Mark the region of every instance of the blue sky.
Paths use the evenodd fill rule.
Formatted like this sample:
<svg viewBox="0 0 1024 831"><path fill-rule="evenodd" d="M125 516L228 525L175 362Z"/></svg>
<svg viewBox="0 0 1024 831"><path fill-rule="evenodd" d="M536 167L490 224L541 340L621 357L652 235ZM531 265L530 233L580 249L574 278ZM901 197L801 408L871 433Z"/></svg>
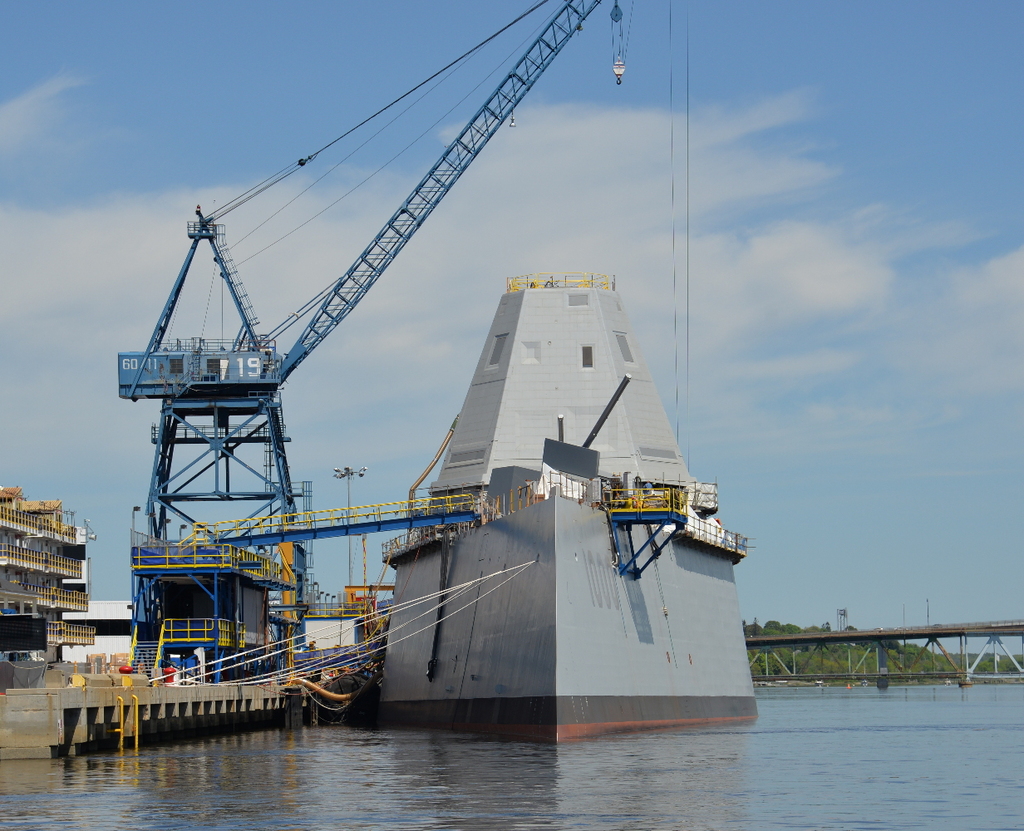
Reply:
<svg viewBox="0 0 1024 831"><path fill-rule="evenodd" d="M674 3L670 61L667 1L635 3L624 84L614 85L608 2L598 9L518 111L516 129L503 129L360 307L297 372L284 393L294 478L313 480L318 508L344 504L332 466L370 466L353 501L398 500L428 461L460 405L506 277L537 271L584 270L613 273L674 421L669 77L674 80L677 279L684 280L686 25L689 20L690 374L681 373L681 443L696 477L720 482L725 525L755 538L756 550L736 571L744 617L818 624L844 606L859 627L924 622L926 599L934 622L1020 618L1024 305L1024 99L1021 3ZM148 486L154 402L123 402L116 397L115 353L143 348L187 248L184 226L197 202L210 208L327 142L507 22L528 3L97 4L0 6L0 249L2 253L0 485L21 484L34 498L60 497L96 528L94 596L103 599L127 595L127 527ZM343 271L498 80L488 76L550 12L545 10L507 34L361 150L346 142L264 197L227 217L228 240L261 319L273 324ZM343 583L342 543L316 546L316 578L331 590ZM333 202L421 134L422 138L349 197L262 255L246 259ZM179 325L202 326L211 275L204 264ZM338 161L333 174L245 241L240 238Z"/></svg>

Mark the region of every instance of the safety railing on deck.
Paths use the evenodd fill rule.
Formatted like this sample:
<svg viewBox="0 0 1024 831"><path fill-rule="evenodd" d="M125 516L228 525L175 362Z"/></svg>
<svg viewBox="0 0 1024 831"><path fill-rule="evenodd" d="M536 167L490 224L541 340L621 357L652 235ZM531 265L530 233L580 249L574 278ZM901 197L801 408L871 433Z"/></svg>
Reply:
<svg viewBox="0 0 1024 831"><path fill-rule="evenodd" d="M744 558L749 548L749 538L725 529L717 519L704 517L691 509L691 494L686 485L594 490L595 480L589 485L584 481L557 473L543 481L548 485L557 484L562 495L604 508L614 522L625 523L647 522L655 524L670 522L676 525L675 533L730 552ZM505 494L496 494L493 501L480 499L477 510L484 522L499 514L510 514L546 499L545 488L531 482ZM439 527L415 528L382 544L382 554L385 563L405 553L451 534L458 534L475 524L471 522Z"/></svg>
<svg viewBox="0 0 1024 831"><path fill-rule="evenodd" d="M614 290L615 286L614 278L602 274L583 272L571 272L569 273L538 273L514 277L507 280L507 292L521 291L527 289L552 288L593 288L609 290Z"/></svg>
<svg viewBox="0 0 1024 831"><path fill-rule="evenodd" d="M214 568L240 571L259 579L291 584L285 577L282 565L265 556L230 545L195 541L178 543L171 543L150 538L146 543L132 548L132 569L139 571L192 570Z"/></svg>
<svg viewBox="0 0 1024 831"><path fill-rule="evenodd" d="M688 510L689 494L685 488L666 487L642 488L606 490L603 497L606 508L613 519L639 515L642 519L645 514L662 517L668 514L677 515L686 521L677 531L681 535L734 553L745 558L749 545L749 538L727 530L715 518L703 518Z"/></svg>
<svg viewBox="0 0 1024 831"><path fill-rule="evenodd" d="M421 498L405 501L362 506L258 517L207 524L196 523L192 537L185 539L182 544L199 545L222 538L325 528L400 519L411 519L437 514L462 513L476 511L479 505L479 497L471 494Z"/></svg>
<svg viewBox="0 0 1024 831"><path fill-rule="evenodd" d="M70 645L88 646L95 644L95 637L96 631L95 627L61 621L49 621L47 625L47 642L49 646Z"/></svg>
<svg viewBox="0 0 1024 831"><path fill-rule="evenodd" d="M83 572L82 561L77 560L59 555L18 547L4 542L0 547L0 566L11 566L58 575L68 578L81 579Z"/></svg>
<svg viewBox="0 0 1024 831"><path fill-rule="evenodd" d="M324 604L310 604L304 616L306 619L313 618L329 618L358 617L373 611L372 604L366 601L353 602L332 603Z"/></svg>
<svg viewBox="0 0 1024 831"><path fill-rule="evenodd" d="M31 584L18 581L11 581L14 585L18 586L37 598L40 605L68 611L88 611L88 593L79 592Z"/></svg>
<svg viewBox="0 0 1024 831"><path fill-rule="evenodd" d="M5 505L0 505L0 524L20 530L38 534L71 544L75 544L77 540L77 529L58 520L45 516L18 510Z"/></svg>
<svg viewBox="0 0 1024 831"><path fill-rule="evenodd" d="M382 561L386 563L405 552L436 540L441 540L447 535L457 536L478 524L475 520L447 525L416 528L382 543ZM490 513L484 515L490 517Z"/></svg>
<svg viewBox="0 0 1024 831"><path fill-rule="evenodd" d="M243 624L223 619L166 619L163 623L161 634L161 644L165 646L171 644L185 644L208 643L227 648L239 648L244 646L245 628Z"/></svg>
<svg viewBox="0 0 1024 831"><path fill-rule="evenodd" d="M664 512L668 511L680 514L686 514L688 503L688 494L685 488L660 487L656 488L610 489L603 491L602 500L610 513L634 513L638 511Z"/></svg>
<svg viewBox="0 0 1024 831"><path fill-rule="evenodd" d="M726 530L720 523L713 519L690 518L680 533L685 536L707 544L726 549L742 557L746 557L749 547L749 541L748 537Z"/></svg>

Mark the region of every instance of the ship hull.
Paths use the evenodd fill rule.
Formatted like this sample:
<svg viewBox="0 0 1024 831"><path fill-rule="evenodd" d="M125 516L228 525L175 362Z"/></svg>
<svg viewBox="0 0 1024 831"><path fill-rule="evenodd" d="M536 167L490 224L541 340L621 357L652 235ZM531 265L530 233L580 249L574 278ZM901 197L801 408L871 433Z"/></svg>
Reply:
<svg viewBox="0 0 1024 831"><path fill-rule="evenodd" d="M746 654L731 561L703 545L681 538L674 539L639 580L620 575L613 564L613 546L607 515L601 510L556 496L455 537L411 551L396 561L396 610L392 618L379 715L380 724L492 733L554 742L620 732L658 729L757 717ZM633 530L636 548L643 543L639 526Z"/></svg>

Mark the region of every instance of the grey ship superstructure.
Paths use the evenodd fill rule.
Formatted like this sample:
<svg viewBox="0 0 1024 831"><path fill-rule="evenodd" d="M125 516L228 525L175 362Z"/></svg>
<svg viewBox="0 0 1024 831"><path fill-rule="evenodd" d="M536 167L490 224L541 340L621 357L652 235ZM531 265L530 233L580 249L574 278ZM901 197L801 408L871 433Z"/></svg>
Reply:
<svg viewBox="0 0 1024 831"><path fill-rule="evenodd" d="M718 524L716 488L697 483L688 472L620 298L607 278L596 275L535 275L510 281L493 321L433 493L476 491L491 506L487 521L453 529L424 529L393 541L385 550L396 570L395 600L380 709L380 722L479 731L557 740L614 732L757 716L732 570L746 553L746 541ZM588 450L581 447L626 375L628 384Z"/></svg>
<svg viewBox="0 0 1024 831"><path fill-rule="evenodd" d="M607 279L591 277L568 278L540 276L509 281L510 290L502 296L469 390L445 462L432 490L453 488L463 484L486 485L494 469L512 465L540 469L544 438L556 438L559 414L564 416L564 440L578 444L584 441L623 375L631 374L631 384L591 446L600 453L600 474L608 477L628 471L646 481L692 483L639 346L618 294L607 287Z"/></svg>

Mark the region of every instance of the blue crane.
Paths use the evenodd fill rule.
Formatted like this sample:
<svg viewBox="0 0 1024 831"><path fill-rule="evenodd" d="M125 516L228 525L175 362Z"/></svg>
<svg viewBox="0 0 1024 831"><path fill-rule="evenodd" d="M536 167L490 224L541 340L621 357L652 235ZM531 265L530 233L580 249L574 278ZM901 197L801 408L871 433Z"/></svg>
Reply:
<svg viewBox="0 0 1024 831"><path fill-rule="evenodd" d="M288 441L281 408L280 385L353 310L502 125L601 0L560 0L559 9L495 90L352 265L328 290L305 307L314 311L292 348L282 355L277 349L277 339L295 320L294 316L268 334L258 333L258 321L224 241L224 227L197 208L197 220L188 223L187 231L192 243L145 351L119 353L119 394L123 399L161 399L161 415L151 437L156 449L146 509L150 539L170 540L175 516L185 526L199 521L193 513L201 503L246 501L254 506L249 516L297 512L297 500L305 498L308 511L308 484L291 481L285 448ZM242 324L236 337L230 340L199 338L170 340L168 334L193 258L204 239L212 248L213 256ZM295 586L294 605L300 610L306 596L306 556L301 544L296 544L289 565ZM136 607L155 608L161 604L152 587L136 586ZM263 462L252 461L250 445L263 450Z"/></svg>

